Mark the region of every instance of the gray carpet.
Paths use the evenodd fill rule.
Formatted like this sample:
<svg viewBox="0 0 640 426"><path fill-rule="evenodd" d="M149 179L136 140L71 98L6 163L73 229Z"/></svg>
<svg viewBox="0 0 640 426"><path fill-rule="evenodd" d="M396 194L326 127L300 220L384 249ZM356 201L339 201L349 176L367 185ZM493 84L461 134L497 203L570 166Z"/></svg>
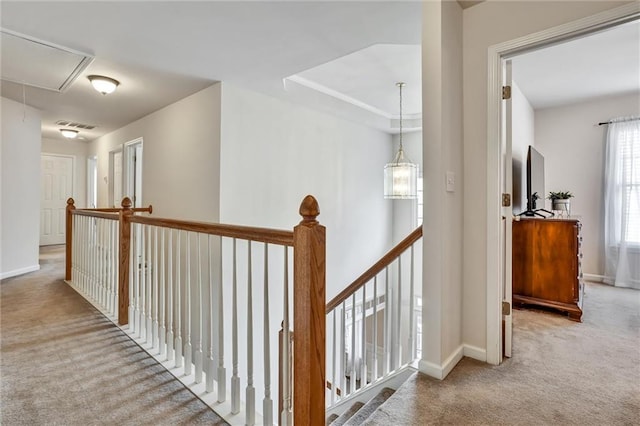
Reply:
<svg viewBox="0 0 640 426"><path fill-rule="evenodd" d="M64 282L64 255L58 246L41 251L41 271L3 280L0 285L1 352L0 369L1 378L0 421L1 425L116 425L228 424L195 396L160 365Z"/></svg>
<svg viewBox="0 0 640 426"><path fill-rule="evenodd" d="M513 358L498 366L491 366L465 357L443 382L418 373L412 377L364 424L374 425L640 425L640 291L588 283L585 297L583 323L572 322L560 315L541 311L514 310L514 341Z"/></svg>

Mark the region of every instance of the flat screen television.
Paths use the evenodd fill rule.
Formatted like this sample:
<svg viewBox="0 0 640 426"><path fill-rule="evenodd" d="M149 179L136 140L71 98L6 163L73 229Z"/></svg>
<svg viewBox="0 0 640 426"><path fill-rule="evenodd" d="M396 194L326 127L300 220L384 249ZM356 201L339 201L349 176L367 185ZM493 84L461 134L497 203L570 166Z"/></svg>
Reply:
<svg viewBox="0 0 640 426"><path fill-rule="evenodd" d="M528 216L533 216L537 210L544 210L545 189L544 157L533 147L529 145L527 159L527 173L526 177L527 191L527 211L524 213Z"/></svg>

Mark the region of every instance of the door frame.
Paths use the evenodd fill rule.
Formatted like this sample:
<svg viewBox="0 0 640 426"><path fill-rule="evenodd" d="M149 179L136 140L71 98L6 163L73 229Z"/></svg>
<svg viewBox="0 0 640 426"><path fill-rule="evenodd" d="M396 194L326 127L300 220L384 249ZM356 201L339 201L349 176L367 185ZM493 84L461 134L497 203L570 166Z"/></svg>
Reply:
<svg viewBox="0 0 640 426"><path fill-rule="evenodd" d="M502 259L494 254L502 252L504 242L501 239L501 203L502 185L500 169L502 153L502 122L501 111L503 74L502 61L530 51L578 38L622 24L640 19L640 4L635 2L565 24L488 47L487 124L487 211L486 281L487 285L486 298L486 355L488 363L498 365L502 360L502 302L503 298ZM505 259L506 263L512 259Z"/></svg>
<svg viewBox="0 0 640 426"><path fill-rule="evenodd" d="M133 159L136 153L136 148L138 145L143 149L143 137L139 137L123 144L123 194L131 199L134 207L141 207L142 199L138 200L134 198L137 192L142 196L142 187L136 192L136 172ZM141 167L141 163L140 165L137 167Z"/></svg>

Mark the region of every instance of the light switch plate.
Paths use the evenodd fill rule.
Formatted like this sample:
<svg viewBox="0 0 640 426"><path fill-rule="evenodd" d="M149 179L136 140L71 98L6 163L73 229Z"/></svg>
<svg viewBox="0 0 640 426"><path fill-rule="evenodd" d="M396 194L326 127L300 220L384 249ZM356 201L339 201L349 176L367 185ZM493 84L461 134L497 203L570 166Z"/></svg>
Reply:
<svg viewBox="0 0 640 426"><path fill-rule="evenodd" d="M446 191L449 192L454 192L455 190L455 173L450 171L446 172Z"/></svg>

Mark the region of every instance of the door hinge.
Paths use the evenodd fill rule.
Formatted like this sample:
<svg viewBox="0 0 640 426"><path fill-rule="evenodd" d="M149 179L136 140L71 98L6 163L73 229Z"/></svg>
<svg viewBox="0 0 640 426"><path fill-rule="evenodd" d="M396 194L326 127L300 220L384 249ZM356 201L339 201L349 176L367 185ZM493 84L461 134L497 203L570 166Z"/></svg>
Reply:
<svg viewBox="0 0 640 426"><path fill-rule="evenodd" d="M507 193L503 193L502 196L502 205L503 207L507 207L511 206L511 194Z"/></svg>
<svg viewBox="0 0 640 426"><path fill-rule="evenodd" d="M507 100L507 99L511 99L511 86L503 86L502 89L502 99Z"/></svg>
<svg viewBox="0 0 640 426"><path fill-rule="evenodd" d="M502 315L510 315L511 313L511 306L509 302L505 301L503 301L502 304Z"/></svg>

